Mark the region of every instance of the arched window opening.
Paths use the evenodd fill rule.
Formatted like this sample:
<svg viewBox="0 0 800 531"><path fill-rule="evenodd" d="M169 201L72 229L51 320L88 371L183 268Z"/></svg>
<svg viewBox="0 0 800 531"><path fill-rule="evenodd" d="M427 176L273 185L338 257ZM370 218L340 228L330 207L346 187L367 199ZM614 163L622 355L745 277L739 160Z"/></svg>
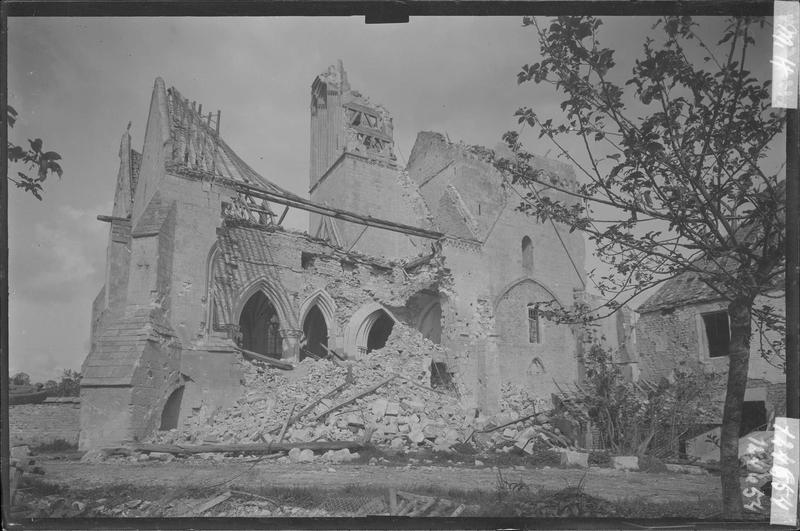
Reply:
<svg viewBox="0 0 800 531"><path fill-rule="evenodd" d="M275 358L282 358L282 340L279 333L280 323L275 307L263 293L259 291L250 298L243 308L239 322L240 332L240 346L244 349Z"/></svg>
<svg viewBox="0 0 800 531"><path fill-rule="evenodd" d="M367 353L384 347L393 329L394 321L385 311L381 310L380 315L374 322L369 331L367 342Z"/></svg>
<svg viewBox="0 0 800 531"><path fill-rule="evenodd" d="M321 311L317 305L314 305L307 314L303 324L303 331L305 339L304 343L301 347L300 356L301 360L310 355L324 357L327 353L325 348L328 344L328 331L325 319Z"/></svg>
<svg viewBox="0 0 800 531"><path fill-rule="evenodd" d="M182 385L172 393L166 402L161 417L160 430L165 431L177 428L179 419L181 405L184 391L184 387Z"/></svg>
<svg viewBox="0 0 800 531"><path fill-rule="evenodd" d="M531 274L533 271L533 245L530 237L526 236L522 239L522 259L523 271L528 274Z"/></svg>
<svg viewBox="0 0 800 531"><path fill-rule="evenodd" d="M420 321L419 330L424 338L428 339L436 344L441 344L441 335L442 329L441 327L442 311L441 305L437 302L430 306L425 312Z"/></svg>
<svg viewBox="0 0 800 531"><path fill-rule="evenodd" d="M541 330L539 313L535 305L529 304L527 308L528 330L530 343L541 343Z"/></svg>

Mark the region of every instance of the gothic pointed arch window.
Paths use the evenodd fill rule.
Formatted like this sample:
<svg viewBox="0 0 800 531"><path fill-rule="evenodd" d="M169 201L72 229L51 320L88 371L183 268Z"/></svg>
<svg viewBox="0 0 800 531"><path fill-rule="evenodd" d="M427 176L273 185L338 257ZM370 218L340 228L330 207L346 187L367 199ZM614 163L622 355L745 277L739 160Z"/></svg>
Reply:
<svg viewBox="0 0 800 531"><path fill-rule="evenodd" d="M243 307L239 322L241 336L240 341L240 346L247 350L278 359L282 357L282 339L280 335L280 320L273 304L263 292L257 291Z"/></svg>
<svg viewBox="0 0 800 531"><path fill-rule="evenodd" d="M525 274L529 275L533 273L533 246L531 238L529 236L525 236L522 240L521 248L522 252L522 262L523 270Z"/></svg>

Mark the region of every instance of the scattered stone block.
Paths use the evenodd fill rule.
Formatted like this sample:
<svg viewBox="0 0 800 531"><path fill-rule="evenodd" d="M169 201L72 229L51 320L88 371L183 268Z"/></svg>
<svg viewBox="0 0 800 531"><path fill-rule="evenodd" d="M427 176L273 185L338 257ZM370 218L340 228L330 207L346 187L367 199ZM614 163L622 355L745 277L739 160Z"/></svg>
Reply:
<svg viewBox="0 0 800 531"><path fill-rule="evenodd" d="M402 438L400 437L395 437L397 438L393 438L390 444L391 448L396 449L400 449L404 446L404 442Z"/></svg>
<svg viewBox="0 0 800 531"><path fill-rule="evenodd" d="M520 449L529 454L534 454L534 442L533 438L525 438L519 437L515 443L514 446Z"/></svg>
<svg viewBox="0 0 800 531"><path fill-rule="evenodd" d="M387 408L388 404L387 400L383 399L378 399L372 402L372 412L373 416L379 419L383 417L386 413Z"/></svg>
<svg viewBox="0 0 800 531"><path fill-rule="evenodd" d="M574 451L570 450L565 450L561 452L561 466L578 466L582 468L588 468L588 460L589 454L585 452Z"/></svg>
<svg viewBox="0 0 800 531"><path fill-rule="evenodd" d="M301 451L297 459L297 462L310 462L314 461L315 457L313 451L309 449L306 449Z"/></svg>
<svg viewBox="0 0 800 531"><path fill-rule="evenodd" d="M425 438L424 434L421 431L417 430L412 430L408 435L409 440L412 442L417 444L422 443Z"/></svg>
<svg viewBox="0 0 800 531"><path fill-rule="evenodd" d="M413 410L420 410L424 409L425 405L424 402L421 401L417 399L404 399L403 403L410 407Z"/></svg>
<svg viewBox="0 0 800 531"><path fill-rule="evenodd" d="M385 409L385 415L395 416L399 415L400 411L400 408L399 403L395 402L388 402Z"/></svg>
<svg viewBox="0 0 800 531"><path fill-rule="evenodd" d="M288 458L293 462L298 462L300 454L303 451L298 448L292 448L288 453Z"/></svg>
<svg viewBox="0 0 800 531"><path fill-rule="evenodd" d="M424 426L422 431L426 438L434 439L442 435L443 435L446 426L433 423L431 423Z"/></svg>
<svg viewBox="0 0 800 531"><path fill-rule="evenodd" d="M461 435L459 431L452 428L450 428L445 430L444 435L444 436L447 440L455 442L461 440Z"/></svg>
<svg viewBox="0 0 800 531"><path fill-rule="evenodd" d="M614 469L619 470L639 470L639 463L638 456L613 456L612 459L612 464Z"/></svg>

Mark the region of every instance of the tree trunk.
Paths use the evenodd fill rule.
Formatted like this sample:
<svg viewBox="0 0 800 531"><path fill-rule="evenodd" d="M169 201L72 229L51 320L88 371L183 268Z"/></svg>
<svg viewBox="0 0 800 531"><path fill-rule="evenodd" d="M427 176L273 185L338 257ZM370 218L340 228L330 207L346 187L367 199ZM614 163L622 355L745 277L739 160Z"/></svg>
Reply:
<svg viewBox="0 0 800 531"><path fill-rule="evenodd" d="M736 299L729 304L728 309L730 324L729 363L727 385L722 421L720 450L721 480L723 503L723 515L727 518L742 516L741 486L739 476L739 467L738 444L744 398L747 385L751 330L751 314L752 300Z"/></svg>

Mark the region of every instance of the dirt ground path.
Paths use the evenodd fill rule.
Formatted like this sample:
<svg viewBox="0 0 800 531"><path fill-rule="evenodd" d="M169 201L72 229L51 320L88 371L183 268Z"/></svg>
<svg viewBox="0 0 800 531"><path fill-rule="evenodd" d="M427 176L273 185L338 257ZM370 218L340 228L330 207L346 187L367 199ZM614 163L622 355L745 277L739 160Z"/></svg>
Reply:
<svg viewBox="0 0 800 531"><path fill-rule="evenodd" d="M334 490L354 485L382 491L391 487L407 490L423 487L437 487L443 489L482 490L493 494L497 484L497 471L491 468L426 466L400 467L365 465L342 465L254 463L231 461L218 463L191 461L163 463L90 463L47 461L41 463L45 471L43 479L75 489L103 487L118 484L130 484L136 486L191 486L200 487L225 484L255 487L265 486L282 487L314 487ZM593 467L587 470L550 468L501 469L504 480L512 482L524 482L532 489L542 488L555 490L577 485L585 475L584 486L586 493L609 500L621 500L642 497L651 502L683 502L718 499L720 495L719 477L711 475L661 474L618 471Z"/></svg>

